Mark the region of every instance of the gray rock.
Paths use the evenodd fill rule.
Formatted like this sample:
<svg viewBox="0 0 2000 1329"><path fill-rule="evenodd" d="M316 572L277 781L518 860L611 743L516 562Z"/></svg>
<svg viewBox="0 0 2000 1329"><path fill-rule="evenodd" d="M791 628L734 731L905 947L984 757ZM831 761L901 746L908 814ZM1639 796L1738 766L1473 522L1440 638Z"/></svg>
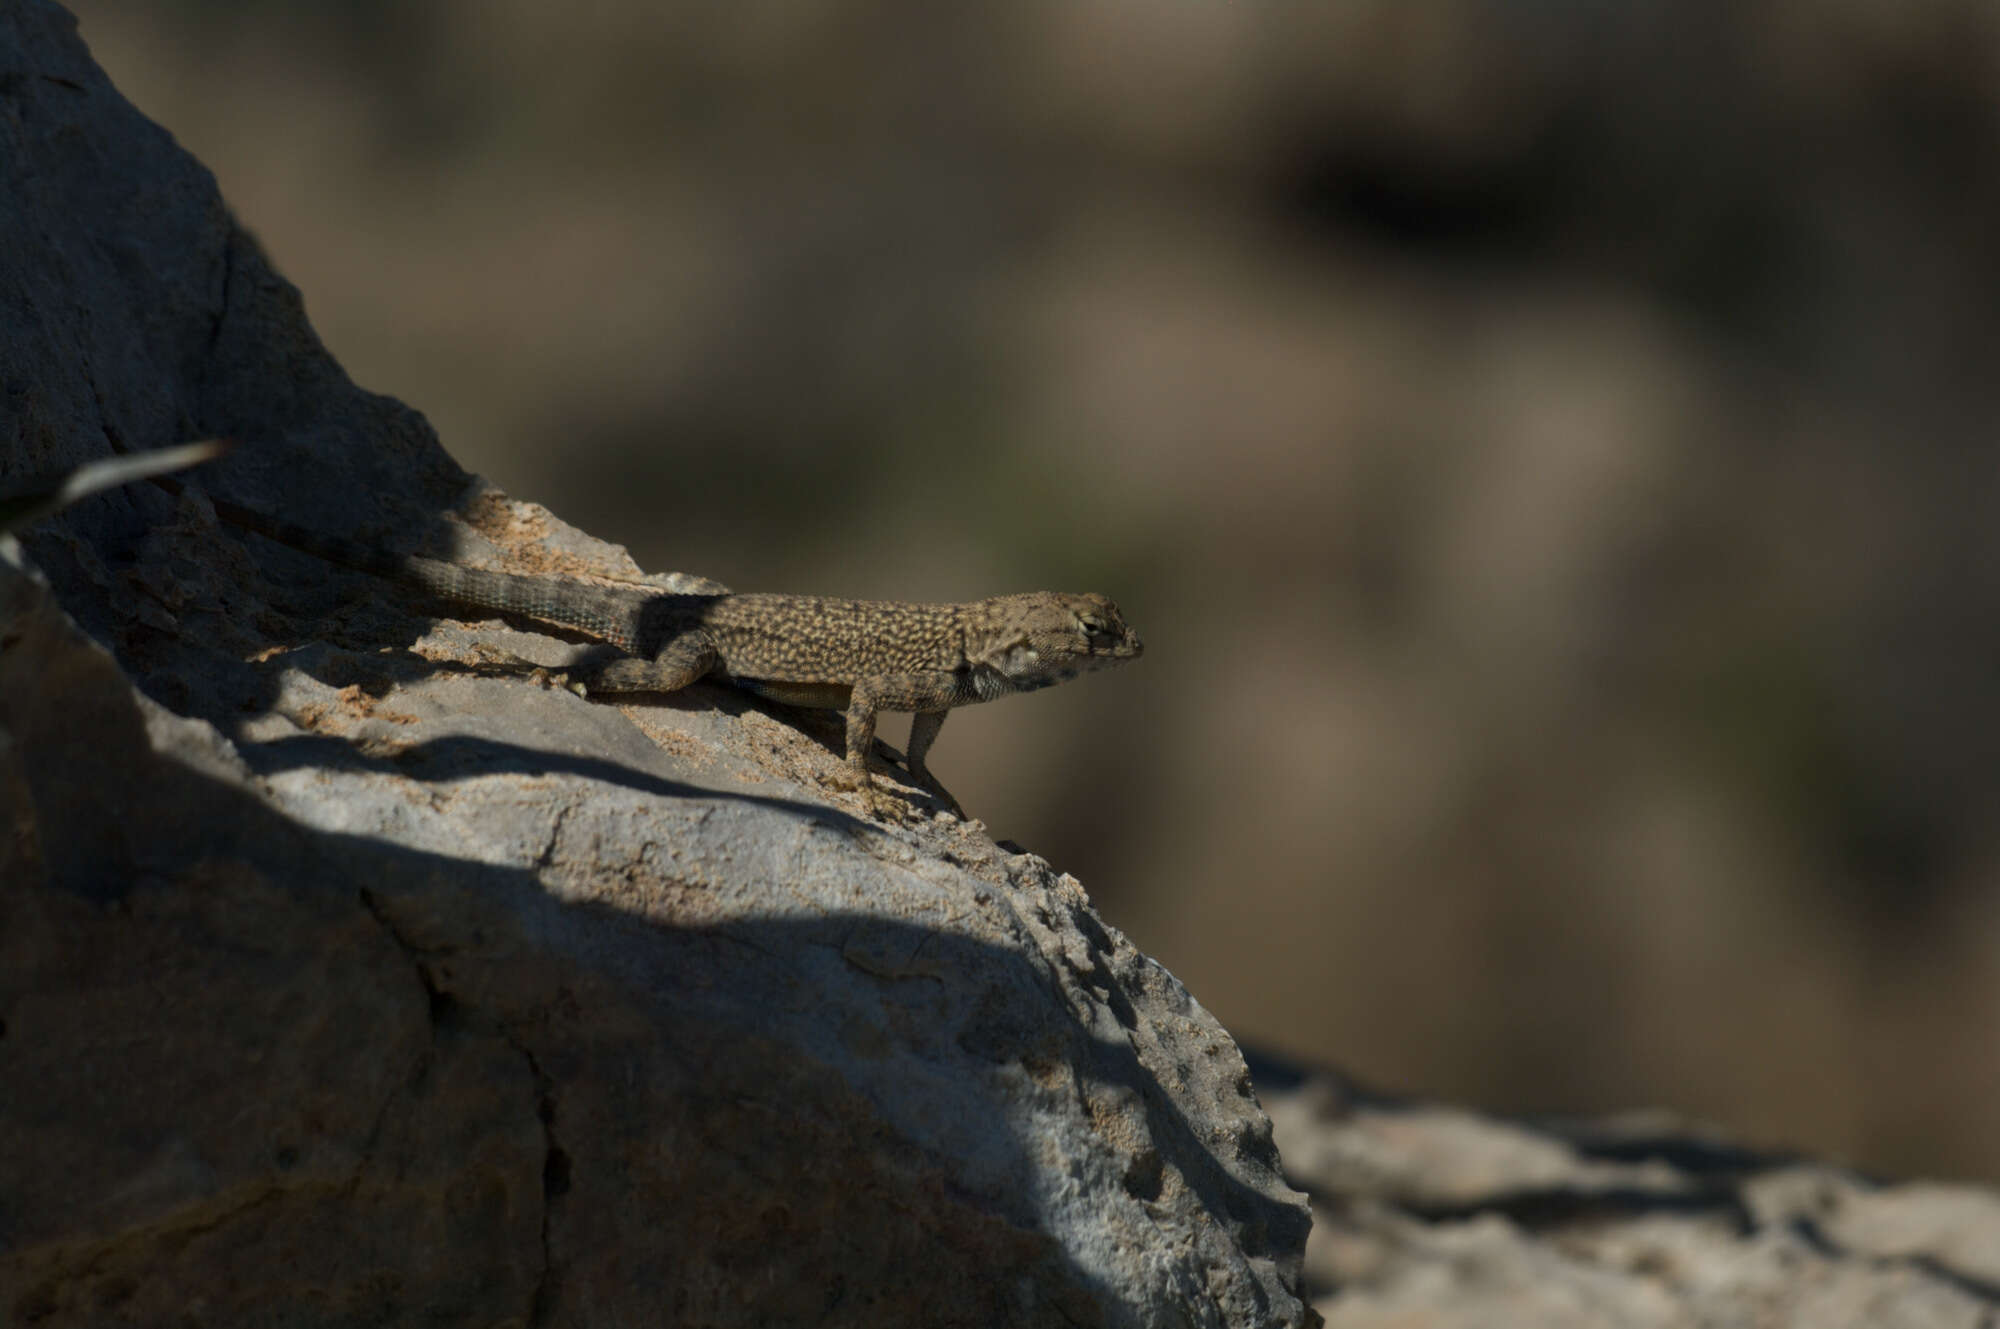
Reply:
<svg viewBox="0 0 2000 1329"><path fill-rule="evenodd" d="M1453 1108L1371 1095L1331 1074L1317 1074L1264 1093L1293 1182L1311 1193L1317 1217L1307 1253L1307 1281L1328 1326L1343 1329L1416 1324L1487 1329L1680 1329L1974 1329L2000 1320L2000 1196L1971 1187L1875 1182L1838 1167L1758 1154L1658 1113L1599 1121L1505 1121Z"/></svg>
<svg viewBox="0 0 2000 1329"><path fill-rule="evenodd" d="M1076 881L946 819L875 825L820 782L839 767L836 726L761 708L719 687L617 708L486 666L484 652L561 653L563 644L500 625L447 622L359 577L218 528L204 499L139 486L93 497L28 534L0 566L0 1302L7 1324L1311 1324L1297 1288L1309 1214L1280 1178L1269 1127L1232 1040L1179 984L1095 916ZM508 566L638 576L624 555L464 476L413 411L350 385L199 167L117 96L54 4L23 0L0 10L0 480L214 434L246 444L193 482L310 525Z"/></svg>

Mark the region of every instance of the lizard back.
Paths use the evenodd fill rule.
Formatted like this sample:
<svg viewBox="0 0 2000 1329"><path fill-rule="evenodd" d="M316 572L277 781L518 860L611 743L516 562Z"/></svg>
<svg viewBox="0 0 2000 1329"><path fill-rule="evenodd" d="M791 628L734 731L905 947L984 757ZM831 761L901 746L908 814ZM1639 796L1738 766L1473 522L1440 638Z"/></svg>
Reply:
<svg viewBox="0 0 2000 1329"><path fill-rule="evenodd" d="M964 605L852 600L764 593L740 593L712 600L701 617L731 675L781 682L844 683L870 675L907 674L956 669L964 665Z"/></svg>

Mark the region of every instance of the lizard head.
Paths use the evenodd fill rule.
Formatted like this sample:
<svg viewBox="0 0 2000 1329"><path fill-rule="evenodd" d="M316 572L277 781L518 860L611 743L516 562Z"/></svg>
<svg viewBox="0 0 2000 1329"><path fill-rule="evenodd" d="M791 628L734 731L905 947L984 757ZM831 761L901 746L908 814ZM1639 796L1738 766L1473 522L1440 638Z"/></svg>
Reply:
<svg viewBox="0 0 2000 1329"><path fill-rule="evenodd" d="M985 603L987 630L971 654L973 663L1002 677L1010 691L1029 691L1066 681L1082 673L1138 658L1143 652L1142 640L1124 621L1115 604L1103 595L1044 592L1000 597Z"/></svg>

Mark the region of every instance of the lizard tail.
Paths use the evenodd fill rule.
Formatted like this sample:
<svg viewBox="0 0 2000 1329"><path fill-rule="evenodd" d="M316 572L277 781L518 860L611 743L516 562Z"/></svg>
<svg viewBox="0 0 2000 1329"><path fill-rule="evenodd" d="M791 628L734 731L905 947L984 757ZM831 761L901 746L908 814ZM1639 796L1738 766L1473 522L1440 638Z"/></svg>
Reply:
<svg viewBox="0 0 2000 1329"><path fill-rule="evenodd" d="M584 632L632 654L641 648L637 638L641 606L657 593L591 586L587 595L576 595L578 584L564 579L493 571L389 551L280 520L212 495L209 500L217 515L230 524L334 564L426 591L451 602L517 615ZM178 495L183 486L167 477L153 477L155 482Z"/></svg>

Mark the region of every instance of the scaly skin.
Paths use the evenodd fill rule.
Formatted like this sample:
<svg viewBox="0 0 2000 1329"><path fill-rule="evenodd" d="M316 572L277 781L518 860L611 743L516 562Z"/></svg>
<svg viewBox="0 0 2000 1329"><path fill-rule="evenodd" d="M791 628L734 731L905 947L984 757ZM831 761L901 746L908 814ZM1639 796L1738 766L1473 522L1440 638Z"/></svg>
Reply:
<svg viewBox="0 0 2000 1329"><path fill-rule="evenodd" d="M717 676L777 702L845 711L848 781L880 808L867 760L879 711L914 712L907 764L913 777L955 811L958 805L929 772L925 760L950 709L1038 689L1141 656L1144 646L1111 601L1102 595L1034 592L945 604L848 600L776 594L695 595L488 571L382 550L284 523L226 502L215 501L216 512L235 524L332 562L424 590L441 599L572 629L605 642L626 655L577 670L577 681L587 690L607 693L674 692L704 677Z"/></svg>

